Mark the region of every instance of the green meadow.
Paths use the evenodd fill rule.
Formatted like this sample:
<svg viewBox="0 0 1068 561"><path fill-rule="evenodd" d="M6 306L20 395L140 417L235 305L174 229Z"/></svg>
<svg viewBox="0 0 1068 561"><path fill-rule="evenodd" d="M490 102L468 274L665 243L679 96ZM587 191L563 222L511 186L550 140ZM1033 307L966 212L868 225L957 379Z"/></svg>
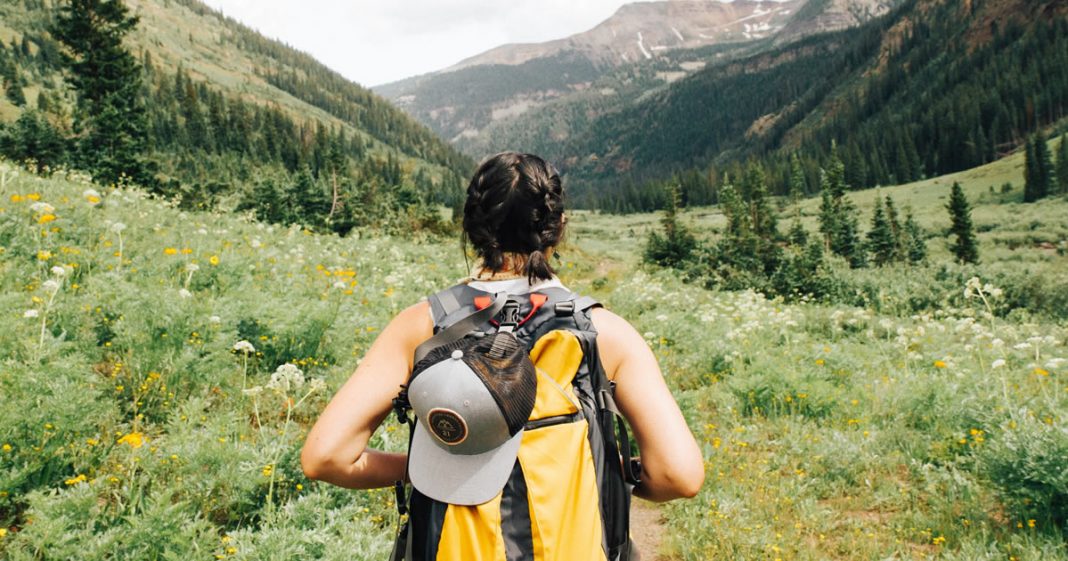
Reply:
<svg viewBox="0 0 1068 561"><path fill-rule="evenodd" d="M396 238L361 229L344 238L270 225L230 212L187 212L135 189L103 189L77 173L38 177L5 165L0 176L0 309L7 322L0 339L0 553L3 559L384 559L398 520L391 491L351 491L304 479L298 457L307 430L393 313L467 274L458 239L416 234ZM596 296L635 325L652 347L706 457L706 484L696 499L663 505L665 559L958 559L1068 560L1063 530L1068 513L1068 310L1065 289L1068 201L1022 204L1022 158L1013 156L975 171L877 191L912 209L928 233L929 265L840 271L859 288L854 302L786 302L751 292L717 292L683 281L678 273L639 264L645 233L658 226L658 216L574 212L558 269L565 285ZM944 204L952 181L961 181L973 205L982 265L950 264ZM713 237L723 218L715 209L688 209L681 219L702 237ZM377 447L403 450L407 431L388 421L372 440ZM868 223L874 191L850 193ZM800 218L814 232L817 200L801 202ZM785 207L779 223L786 224L799 210Z"/></svg>

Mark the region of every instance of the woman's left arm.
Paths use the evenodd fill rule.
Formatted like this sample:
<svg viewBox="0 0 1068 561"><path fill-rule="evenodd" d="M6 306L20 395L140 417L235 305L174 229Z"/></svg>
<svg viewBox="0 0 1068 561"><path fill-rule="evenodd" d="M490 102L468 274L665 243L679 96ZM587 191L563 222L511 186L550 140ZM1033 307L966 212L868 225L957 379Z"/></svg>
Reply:
<svg viewBox="0 0 1068 561"><path fill-rule="evenodd" d="M347 488L360 489L387 487L404 477L406 455L366 449L367 443L379 425L392 410L392 401L411 371L414 349L432 335L432 325L426 301L409 307L398 314L378 336L352 375L333 397L309 432L301 453L301 463L305 476Z"/></svg>

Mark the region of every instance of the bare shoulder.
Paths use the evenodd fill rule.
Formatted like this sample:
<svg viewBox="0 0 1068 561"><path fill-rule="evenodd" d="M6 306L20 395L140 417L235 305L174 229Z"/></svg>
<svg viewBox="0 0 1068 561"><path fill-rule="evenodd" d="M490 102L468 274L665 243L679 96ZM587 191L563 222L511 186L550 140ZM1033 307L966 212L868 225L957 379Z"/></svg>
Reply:
<svg viewBox="0 0 1068 561"><path fill-rule="evenodd" d="M591 319L598 334L597 339L603 365L609 378L615 379L620 365L638 356L651 354L647 344L641 335L627 320L609 310L602 308L594 308L591 312Z"/></svg>

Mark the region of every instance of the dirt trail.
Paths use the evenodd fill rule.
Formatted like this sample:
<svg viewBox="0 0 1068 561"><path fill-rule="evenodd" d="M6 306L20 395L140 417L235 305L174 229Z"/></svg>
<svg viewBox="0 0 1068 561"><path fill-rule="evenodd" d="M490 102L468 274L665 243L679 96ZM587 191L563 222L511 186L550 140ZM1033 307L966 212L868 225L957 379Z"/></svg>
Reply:
<svg viewBox="0 0 1068 561"><path fill-rule="evenodd" d="M659 549L664 532L660 511L654 504L636 497L632 501L630 534L637 547L640 557L640 561L670 561L667 557L662 556L657 553Z"/></svg>

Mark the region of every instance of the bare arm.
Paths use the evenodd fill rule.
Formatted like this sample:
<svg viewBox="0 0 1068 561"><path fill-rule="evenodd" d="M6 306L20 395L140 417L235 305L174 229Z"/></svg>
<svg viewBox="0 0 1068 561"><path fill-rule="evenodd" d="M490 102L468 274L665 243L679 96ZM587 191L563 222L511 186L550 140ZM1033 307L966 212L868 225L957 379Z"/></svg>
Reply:
<svg viewBox="0 0 1068 561"><path fill-rule="evenodd" d="M704 481L704 461L697 444L665 382L655 356L641 335L626 321L610 311L596 307L591 316L598 333L597 339L603 365L609 378L616 382L615 398L619 408L633 430L640 450L642 463L642 483L635 491L635 495L653 501L663 501L696 495Z"/></svg>
<svg viewBox="0 0 1068 561"><path fill-rule="evenodd" d="M427 302L420 302L400 312L378 336L352 375L338 391L323 411L308 435L301 453L302 469L307 477L328 482L342 487L362 489L389 486L404 476L406 455L366 449L367 443L378 426L391 411L393 399L411 371L414 348L433 334Z"/></svg>

